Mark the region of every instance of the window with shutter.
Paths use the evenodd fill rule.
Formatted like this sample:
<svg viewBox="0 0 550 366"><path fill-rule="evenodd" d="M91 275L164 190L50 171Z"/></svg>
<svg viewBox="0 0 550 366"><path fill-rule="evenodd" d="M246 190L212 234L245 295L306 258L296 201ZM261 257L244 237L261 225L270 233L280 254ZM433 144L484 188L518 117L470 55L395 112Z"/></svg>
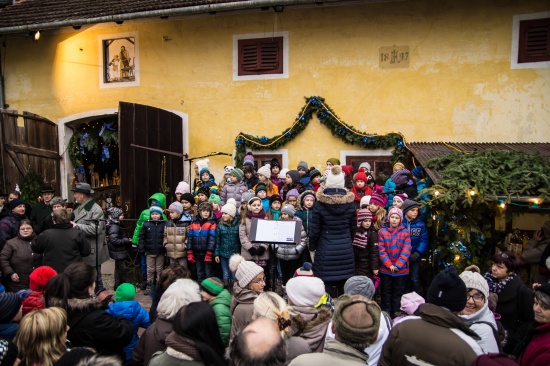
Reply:
<svg viewBox="0 0 550 366"><path fill-rule="evenodd" d="M283 74L283 37L274 37L272 38L242 39L238 40L238 75Z"/></svg>
<svg viewBox="0 0 550 366"><path fill-rule="evenodd" d="M550 18L544 18L542 19L536 19L520 21L519 41L518 50L518 63L539 62L550 61Z"/></svg>

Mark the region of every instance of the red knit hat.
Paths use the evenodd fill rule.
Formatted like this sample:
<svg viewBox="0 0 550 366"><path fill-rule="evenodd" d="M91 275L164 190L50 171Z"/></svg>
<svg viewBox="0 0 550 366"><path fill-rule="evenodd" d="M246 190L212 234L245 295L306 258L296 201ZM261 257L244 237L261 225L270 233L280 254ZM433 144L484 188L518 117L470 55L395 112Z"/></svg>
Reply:
<svg viewBox="0 0 550 366"><path fill-rule="evenodd" d="M340 167L346 176L351 177L353 172L353 166L351 165L344 165Z"/></svg>
<svg viewBox="0 0 550 366"><path fill-rule="evenodd" d="M29 276L30 282L29 286L32 291L42 292L47 283L49 279L57 275L57 272L52 268L48 266L40 266L33 271Z"/></svg>
<svg viewBox="0 0 550 366"><path fill-rule="evenodd" d="M355 174L354 179L355 182L359 180L360 180L366 183L368 182L368 179L365 172L364 168L360 168L358 172Z"/></svg>

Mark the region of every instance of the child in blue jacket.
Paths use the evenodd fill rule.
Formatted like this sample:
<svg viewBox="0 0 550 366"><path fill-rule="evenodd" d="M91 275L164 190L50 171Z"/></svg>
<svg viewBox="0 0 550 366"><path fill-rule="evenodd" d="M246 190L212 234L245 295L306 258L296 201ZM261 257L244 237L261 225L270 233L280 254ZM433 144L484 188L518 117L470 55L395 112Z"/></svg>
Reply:
<svg viewBox="0 0 550 366"><path fill-rule="evenodd" d="M428 232L427 227L421 216L419 214L419 203L413 200L406 199L402 205L402 209L404 217L403 225L409 230L411 241L411 254L409 258L409 271L410 291L418 292L419 286L419 273L421 260L428 247Z"/></svg>
<svg viewBox="0 0 550 366"><path fill-rule="evenodd" d="M106 311L110 315L114 317L122 316L130 321L133 327L133 337L131 341L124 349L126 360L126 362L131 362L133 350L139 339L138 332L139 328L148 328L151 324L148 312L140 306L138 302L134 300L135 296L135 286L129 283L123 283L116 288L115 297L116 302L111 304Z"/></svg>

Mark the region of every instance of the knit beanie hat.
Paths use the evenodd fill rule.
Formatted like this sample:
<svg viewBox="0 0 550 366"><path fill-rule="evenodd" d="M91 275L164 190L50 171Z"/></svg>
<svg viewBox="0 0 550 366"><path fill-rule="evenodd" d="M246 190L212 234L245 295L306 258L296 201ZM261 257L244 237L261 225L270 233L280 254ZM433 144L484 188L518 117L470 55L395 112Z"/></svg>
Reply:
<svg viewBox="0 0 550 366"><path fill-rule="evenodd" d="M352 165L342 165L341 168L344 173L346 176L351 178L353 173L353 169L354 169Z"/></svg>
<svg viewBox="0 0 550 366"><path fill-rule="evenodd" d="M292 218L294 217L296 210L294 206L289 204L287 204L281 209L281 213L285 213L287 214Z"/></svg>
<svg viewBox="0 0 550 366"><path fill-rule="evenodd" d="M290 169L284 168L282 169L281 169L277 177L280 179L286 179L286 174L287 174L289 170Z"/></svg>
<svg viewBox="0 0 550 366"><path fill-rule="evenodd" d="M249 190L247 191L242 193L241 198L241 203L243 204L247 204L250 199L254 197L255 197L255 193L253 190Z"/></svg>
<svg viewBox="0 0 550 366"><path fill-rule="evenodd" d="M360 295L370 300L373 300L376 290L374 284L370 278L366 276L352 276L345 282L344 287L344 293L348 295Z"/></svg>
<svg viewBox="0 0 550 366"><path fill-rule="evenodd" d="M153 203L150 208L150 214L155 213L155 212L160 214L161 216L163 213L163 212L162 208L159 203Z"/></svg>
<svg viewBox="0 0 550 366"><path fill-rule="evenodd" d="M227 174L231 174L231 171L236 167L232 166L224 166L224 175Z"/></svg>
<svg viewBox="0 0 550 366"><path fill-rule="evenodd" d="M184 181L180 181L177 186L175 192L175 193L179 193L183 194L188 193L190 192L190 188L188 183Z"/></svg>
<svg viewBox="0 0 550 366"><path fill-rule="evenodd" d="M340 165L340 160L336 158L329 158L328 160L327 158L327 163L331 163L334 166Z"/></svg>
<svg viewBox="0 0 550 366"><path fill-rule="evenodd" d="M488 299L489 293L489 289L488 284L485 278L479 273L472 271L465 271L460 274L460 277L465 284L467 289L474 289L478 291L484 295L485 299Z"/></svg>
<svg viewBox="0 0 550 366"><path fill-rule="evenodd" d="M221 200L219 195L215 194L211 194L208 200L208 202L213 203L218 203L216 204L221 205Z"/></svg>
<svg viewBox="0 0 550 366"><path fill-rule="evenodd" d="M243 166L247 165L254 166L254 158L253 153L249 151L250 152L247 152L243 160Z"/></svg>
<svg viewBox="0 0 550 366"><path fill-rule="evenodd" d="M406 213L406 212L414 208L419 207L419 206L418 202L415 201L410 199L406 199L403 203L403 204L401 208L404 216Z"/></svg>
<svg viewBox="0 0 550 366"><path fill-rule="evenodd" d="M362 181L366 183L368 182L366 174L364 170L364 168L360 168L358 172L354 175L354 182L358 181Z"/></svg>
<svg viewBox="0 0 550 366"><path fill-rule="evenodd" d="M237 208L236 207L236 200L232 198L229 198L224 206L221 208L221 212L224 213L225 213L234 218L235 217Z"/></svg>
<svg viewBox="0 0 550 366"><path fill-rule="evenodd" d="M261 183L259 183L256 185L255 192L256 194L261 191L266 191L267 193L267 188L265 184Z"/></svg>
<svg viewBox="0 0 550 366"><path fill-rule="evenodd" d="M413 315L421 304L424 304L425 302L424 298L420 296L420 295L413 291L414 292L408 293L403 295L401 299L401 305L400 310L404 312L409 315Z"/></svg>
<svg viewBox="0 0 550 366"><path fill-rule="evenodd" d="M362 207L364 205L369 205L371 198L371 196L370 195L366 195L362 197L360 201L360 207Z"/></svg>
<svg viewBox="0 0 550 366"><path fill-rule="evenodd" d="M384 207L385 205L383 197L375 193L371 196L369 203L375 204L381 207Z"/></svg>
<svg viewBox="0 0 550 366"><path fill-rule="evenodd" d="M396 207L391 207L388 213L388 220L391 216L392 215L397 215L400 217L400 221L403 222L403 213L401 209Z"/></svg>
<svg viewBox="0 0 550 366"><path fill-rule="evenodd" d="M9 293L3 292L5 293L0 293L0 324L9 322L16 316L20 309L22 304L22 301L19 296L15 293L7 292Z"/></svg>
<svg viewBox="0 0 550 366"><path fill-rule="evenodd" d="M366 174L367 178L367 184L371 185L370 184L375 182L375 179L373 174L372 173L368 173Z"/></svg>
<svg viewBox="0 0 550 366"><path fill-rule="evenodd" d="M299 172L296 170L290 170L285 173L291 177L294 184L298 183L299 182L301 177Z"/></svg>
<svg viewBox="0 0 550 366"><path fill-rule="evenodd" d="M366 162L364 162L360 164L359 169L364 168L365 172L369 172L371 171L371 167L370 163Z"/></svg>
<svg viewBox="0 0 550 366"><path fill-rule="evenodd" d="M25 201L24 200L20 198L17 198L9 202L9 207L10 211L11 211L17 207L17 206L21 205L25 205Z"/></svg>
<svg viewBox="0 0 550 366"><path fill-rule="evenodd" d="M288 191L286 197L288 202L288 198L291 197L296 197L294 198L298 199L300 195L298 190L296 189L292 189Z"/></svg>
<svg viewBox="0 0 550 366"><path fill-rule="evenodd" d="M204 159L200 160L197 160L195 163L195 164L197 167L199 172L204 168L208 168L209 160L210 159Z"/></svg>
<svg viewBox="0 0 550 366"><path fill-rule="evenodd" d="M314 277L314 275L312 271L312 263L308 262L304 262L302 266L295 271L294 276L295 277L305 276L308 277Z"/></svg>
<svg viewBox="0 0 550 366"><path fill-rule="evenodd" d="M119 217L119 216L123 214L123 210L121 208L115 207L110 207L107 211L109 219L117 220Z"/></svg>
<svg viewBox="0 0 550 366"><path fill-rule="evenodd" d="M117 288L115 294L115 301L117 302L130 301L135 299L136 289L135 291L135 286L129 283L121 283Z"/></svg>
<svg viewBox="0 0 550 366"><path fill-rule="evenodd" d="M180 200L182 201L186 201L192 204L193 206L196 202L195 201L195 197L190 193L185 193L181 196Z"/></svg>
<svg viewBox="0 0 550 366"><path fill-rule="evenodd" d="M394 201L395 199L396 198L402 202L404 202L408 197L406 193L401 193L394 195Z"/></svg>
<svg viewBox="0 0 550 366"><path fill-rule="evenodd" d="M243 179L244 175L244 171L238 168L233 168L235 169L231 170L230 174L236 177L238 182L239 182Z"/></svg>
<svg viewBox="0 0 550 366"><path fill-rule="evenodd" d="M15 343L9 340L1 339L0 342L0 365L4 366L13 366L18 357L18 349Z"/></svg>
<svg viewBox="0 0 550 366"><path fill-rule="evenodd" d="M218 295L224 290L224 286L222 281L219 278L215 277L211 277L202 281L200 285L200 289L213 296L217 296Z"/></svg>
<svg viewBox="0 0 550 366"><path fill-rule="evenodd" d="M297 170L303 169L304 170L307 172L309 170L307 162L304 161L300 161L297 166Z"/></svg>
<svg viewBox="0 0 550 366"><path fill-rule="evenodd" d="M52 268L48 266L42 266L35 268L31 273L29 277L29 288L34 291L42 292L47 283L49 279L57 275L57 272Z"/></svg>
<svg viewBox="0 0 550 366"><path fill-rule="evenodd" d="M317 169L314 168L310 170L309 175L311 180L312 180L318 176L321 176L321 172Z"/></svg>
<svg viewBox="0 0 550 366"><path fill-rule="evenodd" d="M362 299L354 299L351 295L345 294L340 296L336 302L333 318L333 325L336 332L339 337L346 340L346 343L356 344L373 343L376 339L376 335L378 334L380 325L381 309L375 302ZM364 304L366 310L373 319L373 324L369 327L363 328L359 328L354 325L347 323L344 319L343 314L346 308L357 303Z"/></svg>
<svg viewBox="0 0 550 366"><path fill-rule="evenodd" d="M411 172L414 177L418 179L420 179L424 178L424 174L425 172L423 167L421 166L416 166Z"/></svg>
<svg viewBox="0 0 550 366"><path fill-rule="evenodd" d="M201 176L205 173L208 173L209 177L211 175L210 171L208 167L204 167L202 168L201 168L199 172L199 176Z"/></svg>
<svg viewBox="0 0 550 366"><path fill-rule="evenodd" d="M402 168L394 172L395 173L391 176L391 180L397 185L400 185L405 184L409 181L409 177L410 171L406 169Z"/></svg>
<svg viewBox="0 0 550 366"><path fill-rule="evenodd" d="M197 191L197 195L202 193L203 194L208 197L209 197L210 193L210 192L209 188L205 187L200 187Z"/></svg>
<svg viewBox="0 0 550 366"><path fill-rule="evenodd" d="M393 172L394 172L405 167L403 163L399 162L398 162L394 164L393 168Z"/></svg>
<svg viewBox="0 0 550 366"><path fill-rule="evenodd" d="M367 208L365 209L359 209L357 212L357 224L359 228L364 220L372 220L372 215L371 211Z"/></svg>
<svg viewBox="0 0 550 366"><path fill-rule="evenodd" d="M465 284L459 276L455 266L450 266L435 276L430 285L427 292L427 302L439 306L444 307L453 312L461 311L465 307L466 303L467 289Z"/></svg>
<svg viewBox="0 0 550 366"><path fill-rule="evenodd" d="M272 195L269 200L270 204L270 206L273 202L277 201L281 203L282 205L283 201L283 200L281 196L279 195Z"/></svg>
<svg viewBox="0 0 550 366"><path fill-rule="evenodd" d="M270 163L271 168L276 167L281 168L280 164L277 158L273 158Z"/></svg>
<svg viewBox="0 0 550 366"><path fill-rule="evenodd" d="M336 165L330 169L330 170L325 180L326 188L337 188L344 189L345 183L345 177L340 166Z"/></svg>
<svg viewBox="0 0 550 366"><path fill-rule="evenodd" d="M257 173L259 174L257 175L261 175L268 179L270 179L271 175L271 166L270 164L266 164L258 169Z"/></svg>
<svg viewBox="0 0 550 366"><path fill-rule="evenodd" d="M305 306L314 307L325 293L325 288L324 283L320 278L301 276L289 279L286 285L286 290L288 298L295 306Z"/></svg>
<svg viewBox="0 0 550 366"><path fill-rule="evenodd" d="M234 273L237 279L238 284L241 288L245 288L257 275L264 272L263 268L258 265L252 261L246 261L240 254L235 254L231 256L229 263L230 270Z"/></svg>
<svg viewBox="0 0 550 366"><path fill-rule="evenodd" d="M303 208L304 206L304 199L309 196L313 197L315 203L316 199L315 192L311 190L305 190L307 191L302 192L299 197L300 206Z"/></svg>
<svg viewBox="0 0 550 366"><path fill-rule="evenodd" d="M167 211L170 212L176 213L180 215L183 213L183 207L181 203L176 201L170 204Z"/></svg>

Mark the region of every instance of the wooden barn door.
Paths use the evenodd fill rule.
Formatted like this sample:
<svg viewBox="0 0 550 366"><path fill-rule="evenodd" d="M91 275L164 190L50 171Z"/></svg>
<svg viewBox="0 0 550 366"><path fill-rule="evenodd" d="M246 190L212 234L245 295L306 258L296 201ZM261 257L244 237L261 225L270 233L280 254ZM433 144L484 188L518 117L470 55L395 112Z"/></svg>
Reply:
<svg viewBox="0 0 550 366"><path fill-rule="evenodd" d="M0 113L0 139L2 184L1 191L8 192L14 190L16 184L20 184L30 168L40 176L59 193L60 189L60 157L58 151L58 142L57 125L51 121L37 115L27 112L20 114L16 111L2 109Z"/></svg>
<svg viewBox="0 0 550 366"><path fill-rule="evenodd" d="M182 118L173 113L157 108L133 103L119 102L119 155L121 195L123 209L127 211L126 217L130 219L137 219L142 210L147 208L147 200L153 193L160 192L164 184L168 188L167 197L167 206L175 199L174 191L178 183L183 180L183 129ZM165 157L165 169L163 172L163 161Z"/></svg>

